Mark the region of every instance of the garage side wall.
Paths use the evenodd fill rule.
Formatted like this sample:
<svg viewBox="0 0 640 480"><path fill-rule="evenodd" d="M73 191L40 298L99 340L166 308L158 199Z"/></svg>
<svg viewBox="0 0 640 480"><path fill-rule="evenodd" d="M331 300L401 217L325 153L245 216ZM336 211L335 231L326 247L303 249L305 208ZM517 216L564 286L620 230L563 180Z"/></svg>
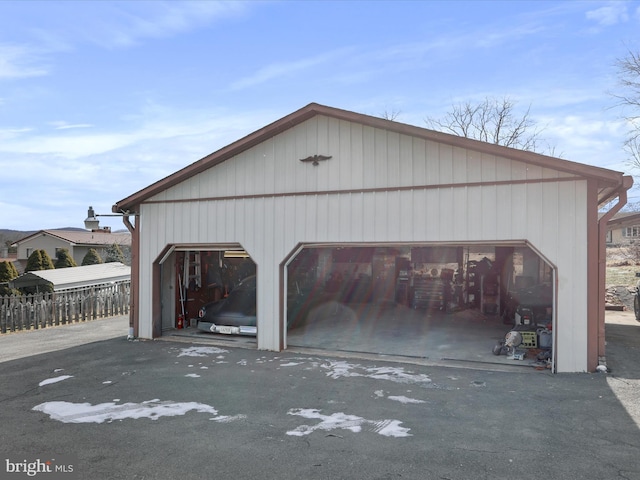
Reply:
<svg viewBox="0 0 640 480"><path fill-rule="evenodd" d="M279 263L300 242L476 242L527 241L558 269L557 333L557 371L587 371L587 249L586 181L560 172L355 124L317 116L152 198L140 207L140 336L151 337L151 265L167 244L241 243L258 265L259 349L279 349ZM333 157L316 166L299 160L317 154Z"/></svg>

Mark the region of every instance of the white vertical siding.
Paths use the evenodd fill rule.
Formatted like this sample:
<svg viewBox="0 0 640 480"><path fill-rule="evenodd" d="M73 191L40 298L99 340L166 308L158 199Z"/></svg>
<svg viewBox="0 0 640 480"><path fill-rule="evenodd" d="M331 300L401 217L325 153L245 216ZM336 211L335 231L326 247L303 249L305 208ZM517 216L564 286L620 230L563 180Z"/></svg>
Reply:
<svg viewBox="0 0 640 480"><path fill-rule="evenodd" d="M140 233L140 336L151 337L151 266L166 245L182 243L205 244L237 242L244 246L258 265L259 348L278 349L279 263L299 242L472 242L527 241L558 269L558 367L561 372L586 370L586 181L561 179L566 175L509 160L321 116L309 120L157 195L141 208ZM333 156L316 167L298 160L316 154ZM534 183L512 184L491 183L526 180ZM201 199L193 202L171 202L182 199ZM255 198L242 197L257 194L266 196Z"/></svg>

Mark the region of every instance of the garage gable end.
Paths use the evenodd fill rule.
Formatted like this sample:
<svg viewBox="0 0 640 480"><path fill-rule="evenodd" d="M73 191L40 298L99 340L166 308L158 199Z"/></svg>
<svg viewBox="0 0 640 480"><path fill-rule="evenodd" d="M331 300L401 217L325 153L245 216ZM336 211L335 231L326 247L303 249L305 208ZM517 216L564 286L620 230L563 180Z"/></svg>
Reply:
<svg viewBox="0 0 640 480"><path fill-rule="evenodd" d="M198 198L229 198L241 196L408 187L415 185L473 184L495 182L527 181L560 178L596 178L603 193L601 201L606 200L620 183L621 173L537 154L486 143L387 120L314 104L289 115L149 186L114 205L114 212L135 212L140 202L181 201Z"/></svg>

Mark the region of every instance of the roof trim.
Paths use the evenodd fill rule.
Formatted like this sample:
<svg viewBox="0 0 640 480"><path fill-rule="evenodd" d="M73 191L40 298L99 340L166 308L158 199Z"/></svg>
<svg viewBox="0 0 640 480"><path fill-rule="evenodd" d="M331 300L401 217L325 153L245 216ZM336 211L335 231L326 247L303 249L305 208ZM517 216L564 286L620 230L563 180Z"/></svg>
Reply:
<svg viewBox="0 0 640 480"><path fill-rule="evenodd" d="M18 240L11 245L16 246L40 236L47 236L52 237L75 246L113 245L113 243L122 244L130 243L121 241L130 237L130 233L116 233L94 232L83 230L39 230L39 231ZM106 242L99 241L102 239L108 239L114 241ZM82 238L84 237L91 238L93 242ZM99 236L101 238L93 238Z"/></svg>
<svg viewBox="0 0 640 480"><path fill-rule="evenodd" d="M530 152L488 143L367 115L339 109L314 103L310 104L212 153L114 204L111 210L115 213L128 213L135 212L137 206L145 200L250 148L317 115L321 115L365 125L456 147L463 148L491 155L499 156L534 165L578 175L582 177L596 179L601 187L610 187L601 197L607 199L614 198L618 189L623 183L623 173L611 170Z"/></svg>
<svg viewBox="0 0 640 480"><path fill-rule="evenodd" d="M610 228L617 227L631 226L640 225L640 213L636 212L625 212L624 211L625 215L618 214L608 221L608 225Z"/></svg>

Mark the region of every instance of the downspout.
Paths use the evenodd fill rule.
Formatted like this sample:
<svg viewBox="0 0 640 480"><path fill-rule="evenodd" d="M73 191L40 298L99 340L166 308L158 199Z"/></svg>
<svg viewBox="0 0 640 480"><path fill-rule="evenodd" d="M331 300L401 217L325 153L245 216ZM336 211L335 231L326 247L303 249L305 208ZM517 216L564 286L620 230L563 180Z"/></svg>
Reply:
<svg viewBox="0 0 640 480"><path fill-rule="evenodd" d="M128 339L132 339L137 337L139 333L138 295L139 275L139 240L138 229L132 224L128 215L123 215L123 222L131 234L132 235L131 250L131 272L130 295L129 330Z"/></svg>
<svg viewBox="0 0 640 480"><path fill-rule="evenodd" d="M627 192L633 184L633 178L630 176L623 176L622 183L617 191L618 202L601 217L598 222L598 245L599 249L598 254L598 360L605 356L605 305L606 283L606 236L608 229L608 221L625 206L627 202Z"/></svg>

